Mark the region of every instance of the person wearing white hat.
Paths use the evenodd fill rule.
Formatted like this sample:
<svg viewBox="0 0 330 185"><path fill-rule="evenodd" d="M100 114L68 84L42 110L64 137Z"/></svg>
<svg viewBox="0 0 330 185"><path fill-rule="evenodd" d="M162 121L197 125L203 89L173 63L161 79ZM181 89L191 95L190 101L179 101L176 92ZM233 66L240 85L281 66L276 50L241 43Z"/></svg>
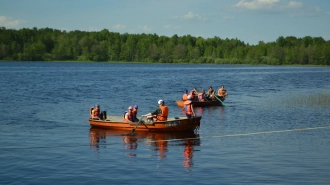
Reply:
<svg viewBox="0 0 330 185"><path fill-rule="evenodd" d="M169 108L166 106L164 101L163 100L159 100L158 102L158 106L154 112L147 114L148 119L149 118L152 117L154 121L166 121L169 113Z"/></svg>

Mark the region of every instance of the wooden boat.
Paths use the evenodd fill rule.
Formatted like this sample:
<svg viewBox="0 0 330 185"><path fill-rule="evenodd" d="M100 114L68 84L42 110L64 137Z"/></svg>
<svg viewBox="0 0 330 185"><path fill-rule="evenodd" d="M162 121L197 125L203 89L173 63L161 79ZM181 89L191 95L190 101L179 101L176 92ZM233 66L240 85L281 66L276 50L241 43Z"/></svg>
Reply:
<svg viewBox="0 0 330 185"><path fill-rule="evenodd" d="M130 123L122 121L122 117L118 116L111 116L106 119L107 120L89 119L89 122L92 127L99 128L118 130L128 130L132 131L135 127L135 131L157 131L161 132L166 131L192 131L198 128L199 128L200 124L201 116L199 116L192 118L180 117L170 118L169 117L167 121L161 121L149 122L145 120L140 121L140 123L136 128L136 126L138 122L132 122Z"/></svg>
<svg viewBox="0 0 330 185"><path fill-rule="evenodd" d="M193 101L192 103L194 107L201 107L216 106L222 106L223 104L218 100L213 100L211 101L203 101L205 102ZM177 100L176 102L179 107L184 107L184 101L182 100ZM224 98L218 98L223 102L226 99Z"/></svg>

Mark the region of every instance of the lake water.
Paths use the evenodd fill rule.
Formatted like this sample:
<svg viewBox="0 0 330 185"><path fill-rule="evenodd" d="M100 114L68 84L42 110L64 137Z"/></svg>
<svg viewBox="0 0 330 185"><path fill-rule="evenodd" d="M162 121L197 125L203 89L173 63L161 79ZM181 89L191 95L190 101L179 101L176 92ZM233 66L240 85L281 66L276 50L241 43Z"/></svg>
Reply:
<svg viewBox="0 0 330 185"><path fill-rule="evenodd" d="M43 62L0 62L0 83L1 87L0 102L2 119L0 123L0 184L172 184L330 184L330 107L329 103L330 85L330 67L255 66L225 65L153 64L87 63ZM89 107L98 104L110 115L121 116L129 105L139 104L139 117L154 110L159 99L163 99L169 107L171 117L182 115L181 108L177 107L175 100L180 99L184 89L201 88L207 89L210 85L217 89L224 84L229 94L223 107L195 108L196 114L202 116L200 129L193 133L136 133L130 136L127 131L113 131L89 128Z"/></svg>

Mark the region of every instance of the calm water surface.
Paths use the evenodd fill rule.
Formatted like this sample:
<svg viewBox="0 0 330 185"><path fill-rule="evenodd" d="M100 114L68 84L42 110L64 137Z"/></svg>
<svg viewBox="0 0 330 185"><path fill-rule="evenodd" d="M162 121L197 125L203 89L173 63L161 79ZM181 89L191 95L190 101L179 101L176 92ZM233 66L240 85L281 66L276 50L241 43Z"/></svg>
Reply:
<svg viewBox="0 0 330 185"><path fill-rule="evenodd" d="M308 67L205 65L133 64L37 62L0 62L0 83L1 87L0 102L2 119L0 123L0 184L228 184L330 184L330 106L322 98L324 94L330 94L330 67ZM120 116L130 105L139 104L139 115L154 111L160 98L170 107L170 117L182 115L181 109L175 105L175 100L181 98L184 89L201 88L207 89L210 85L217 89L224 84L229 94L223 107L196 108L195 113L203 116L200 129L193 133L138 133L131 135L123 131L113 131L90 128L88 121L88 108L97 103L110 115Z"/></svg>

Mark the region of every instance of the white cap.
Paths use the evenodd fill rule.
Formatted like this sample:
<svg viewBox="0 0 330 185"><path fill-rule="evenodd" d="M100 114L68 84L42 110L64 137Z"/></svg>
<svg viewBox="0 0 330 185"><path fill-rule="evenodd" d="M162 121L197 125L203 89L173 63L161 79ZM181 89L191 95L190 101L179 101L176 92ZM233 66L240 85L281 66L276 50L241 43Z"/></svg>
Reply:
<svg viewBox="0 0 330 185"><path fill-rule="evenodd" d="M164 101L163 100L159 100L158 103L160 106Z"/></svg>
<svg viewBox="0 0 330 185"><path fill-rule="evenodd" d="M189 99L192 99L192 97L193 96L189 95L188 94L187 99L191 100Z"/></svg>

